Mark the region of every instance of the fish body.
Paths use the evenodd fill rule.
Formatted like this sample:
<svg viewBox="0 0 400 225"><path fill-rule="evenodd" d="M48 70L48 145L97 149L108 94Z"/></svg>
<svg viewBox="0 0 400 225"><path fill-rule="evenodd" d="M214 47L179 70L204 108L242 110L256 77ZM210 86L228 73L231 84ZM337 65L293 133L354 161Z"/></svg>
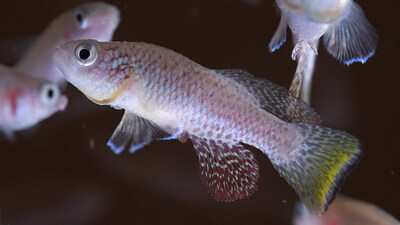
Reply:
<svg viewBox="0 0 400 225"><path fill-rule="evenodd" d="M64 110L67 104L67 98L60 94L59 88L54 84L48 81L42 79L30 77L4 65L0 65L0 130L12 139L13 132L25 129L33 126L42 120L47 118L56 112Z"/></svg>
<svg viewBox="0 0 400 225"><path fill-rule="evenodd" d="M292 59L298 61L298 65L296 71L290 90L295 97L299 96L301 85L303 82L303 76L312 77L312 70L306 68L313 68L315 63L316 57L310 57L310 54L317 54L318 45L320 38L323 38L323 43L326 49L331 55L344 64L349 65L355 62L365 63L375 52L378 38L375 29L367 20L360 6L351 0L276 0L276 3L281 13L281 19L277 29L269 44L269 48L271 52L276 51L286 40L286 30L288 25L292 33L293 41L295 46L292 52ZM304 99L308 101L308 96Z"/></svg>
<svg viewBox="0 0 400 225"><path fill-rule="evenodd" d="M114 42L98 42L94 40L80 40L65 43L57 49L54 56L58 67L66 79L97 104L109 105L118 109L126 109L123 118L107 144L118 154L127 147L133 152L154 140L178 139L183 142L190 139L199 158L201 179L208 190L217 200L230 201L250 196L256 189L256 182L258 178L258 164L251 152L240 143L252 145L266 154L278 171L294 189L312 212L319 213L325 210L343 179L358 160L361 153L359 142L352 136L342 131L336 131L318 126L320 120L317 114L305 103L292 97L281 87L266 80L257 78L243 70L215 70L206 68L179 54L166 48L144 43ZM318 154L330 154L320 161Z"/></svg>
<svg viewBox="0 0 400 225"><path fill-rule="evenodd" d="M395 218L391 215L374 205L370 203L358 200L343 196L338 196L334 202L331 205L328 210L324 215L320 216L311 215L307 210L302 204L298 204L296 207L295 213L293 217L293 224L296 225L355 225L359 224L366 225L400 225L400 221Z"/></svg>
<svg viewBox="0 0 400 225"><path fill-rule="evenodd" d="M60 43L71 40L80 39L96 39L102 41L111 41L114 32L118 25L120 20L120 13L117 7L110 4L99 2L86 3L76 7L63 13L53 20L34 43L30 49L25 54L15 66L18 71L36 77L52 81L59 84L64 81L63 77L56 68L52 59L52 55L54 50Z"/></svg>

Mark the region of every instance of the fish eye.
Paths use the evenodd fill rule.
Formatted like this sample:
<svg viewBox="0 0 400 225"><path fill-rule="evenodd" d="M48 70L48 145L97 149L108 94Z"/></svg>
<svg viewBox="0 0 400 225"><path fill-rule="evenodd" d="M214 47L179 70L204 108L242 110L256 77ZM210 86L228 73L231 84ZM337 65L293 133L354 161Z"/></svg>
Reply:
<svg viewBox="0 0 400 225"><path fill-rule="evenodd" d="M84 66L89 66L93 64L96 61L97 57L97 51L95 47L92 44L88 43L82 43L76 48L75 53L79 63Z"/></svg>
<svg viewBox="0 0 400 225"><path fill-rule="evenodd" d="M83 29L87 27L88 26L87 13L88 15L87 9L83 8L79 8L76 10L75 17L75 18L78 23L79 27Z"/></svg>
<svg viewBox="0 0 400 225"><path fill-rule="evenodd" d="M60 94L59 87L54 84L46 83L41 86L41 90L40 97L42 103L47 106L50 106L55 104Z"/></svg>

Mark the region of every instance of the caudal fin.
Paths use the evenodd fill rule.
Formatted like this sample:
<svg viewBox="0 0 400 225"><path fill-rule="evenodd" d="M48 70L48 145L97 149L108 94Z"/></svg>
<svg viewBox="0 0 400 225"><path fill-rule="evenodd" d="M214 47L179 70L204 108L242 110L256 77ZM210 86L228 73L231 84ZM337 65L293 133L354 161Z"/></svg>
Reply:
<svg viewBox="0 0 400 225"><path fill-rule="evenodd" d="M282 177L290 184L304 204L312 213L317 214L323 213L334 199L338 190L343 182L345 177L349 174L351 170L358 162L362 154L361 145L359 141L353 136L345 132L317 126L305 124L296 124L302 136L305 137L300 148L291 154L292 158L286 162L281 160L275 162L272 160L273 165Z"/></svg>

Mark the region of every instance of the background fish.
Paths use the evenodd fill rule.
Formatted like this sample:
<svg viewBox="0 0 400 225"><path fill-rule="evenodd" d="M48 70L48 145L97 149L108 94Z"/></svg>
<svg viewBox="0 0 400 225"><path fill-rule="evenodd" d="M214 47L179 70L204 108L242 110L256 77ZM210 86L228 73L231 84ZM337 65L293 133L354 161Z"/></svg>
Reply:
<svg viewBox="0 0 400 225"><path fill-rule="evenodd" d="M55 66L52 60L52 53L57 45L65 41L79 39L96 39L102 41L108 41L112 39L113 34L119 23L120 19L120 13L117 7L110 4L99 2L93 3L86 3L79 6L60 15L45 29L40 37L34 42L32 46L20 61L14 67L19 71L28 74L32 76L50 80L54 82L59 83L64 80L62 76Z"/></svg>
<svg viewBox="0 0 400 225"><path fill-rule="evenodd" d="M346 0L342 1L336 0L276 0L276 3L281 12L281 19L277 29L269 44L269 49L272 52L279 48L286 40L286 30L288 25L291 29L295 46L292 52L292 59L298 61L298 66L290 90L293 95L297 97L299 96L301 84L303 83L303 75L308 81L312 75L316 57L311 55L317 53L319 39L323 36L323 43L328 52L339 61L347 65L357 62L365 63L375 52L378 38L375 29L367 20L360 6L351 0ZM307 87L303 95L309 95L310 89ZM305 96L304 99L309 102L309 97Z"/></svg>
<svg viewBox="0 0 400 225"><path fill-rule="evenodd" d="M400 225L400 222L395 218L376 206L370 203L358 200L343 196L338 196L332 203L327 211L324 215L320 216L311 215L303 204L297 204L294 215L293 220L293 225Z"/></svg>
<svg viewBox="0 0 400 225"><path fill-rule="evenodd" d="M11 140L13 137L13 131L22 130L33 126L42 120L47 118L56 112L64 110L67 104L67 98L60 94L58 86L42 79L31 77L18 72L11 68L0 64L0 131L4 132Z"/></svg>
<svg viewBox="0 0 400 225"><path fill-rule="evenodd" d="M315 125L315 112L304 103L298 100L293 106L297 110L306 110L307 117L291 117L292 121L284 121L289 110L275 111L275 115L267 111L268 107L286 109L282 104L291 96L275 93L283 90L268 81L256 78L242 70L213 70L205 68L185 57L168 49L145 43L113 42L109 43L92 40L80 40L65 43L57 49L54 56L58 67L62 72L66 79L97 104L106 104L118 109L125 108L125 113L108 144L118 154L127 146L132 153L155 139L167 140L176 138L182 142L190 139L199 158L201 179L212 196L217 200L230 201L250 196L256 189L256 182L258 178L258 164L252 153L243 147L242 143L254 146L267 155L276 169L294 189L300 198L313 213L322 213L335 196L337 190L343 180L358 161L361 154L360 145L357 139L345 132L333 130Z"/></svg>

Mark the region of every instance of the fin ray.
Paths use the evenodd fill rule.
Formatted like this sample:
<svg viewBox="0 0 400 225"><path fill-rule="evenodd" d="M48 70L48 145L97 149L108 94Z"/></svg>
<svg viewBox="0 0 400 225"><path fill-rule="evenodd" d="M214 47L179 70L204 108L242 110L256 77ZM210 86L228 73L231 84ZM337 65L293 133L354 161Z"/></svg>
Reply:
<svg viewBox="0 0 400 225"><path fill-rule="evenodd" d="M220 140L216 141L211 139L202 138L191 135L190 138L192 142L199 159L200 176L203 183L209 192L216 200L223 201L233 201L237 199L247 198L255 192L257 188L256 183L258 176L258 164L253 154L238 143L225 143Z"/></svg>
<svg viewBox="0 0 400 225"><path fill-rule="evenodd" d="M281 13L281 16L279 24L276 31L275 32L269 43L269 51L272 52L273 52L280 48L286 40L287 27L288 23L288 16L283 13Z"/></svg>
<svg viewBox="0 0 400 225"><path fill-rule="evenodd" d="M348 11L348 13L323 36L324 45L327 50L333 57L347 65L357 62L365 63L375 52L377 45L377 41L378 37L375 29L369 22L365 16L362 9L357 3L353 2L351 7Z"/></svg>
<svg viewBox="0 0 400 225"><path fill-rule="evenodd" d="M362 154L361 145L357 139L351 135L345 132L317 126L305 124L295 124L304 138L300 149L297 149L290 153L290 157L288 156L276 158L270 158L274 167L295 191L310 212L317 214L323 213L334 199L344 179L358 162Z"/></svg>
<svg viewBox="0 0 400 225"><path fill-rule="evenodd" d="M289 122L293 122L315 124L320 124L321 120L317 113L306 103L290 95L286 89L265 79L255 77L245 70L237 69L220 69L215 71L219 74L227 78L231 79L247 91L255 100L260 107L284 121Z"/></svg>
<svg viewBox="0 0 400 225"><path fill-rule="evenodd" d="M129 151L132 153L148 144L153 140L157 139L162 140L167 140L175 138L160 127L154 123L148 120L129 112L125 111L125 112L118 126L115 130L113 134L107 144L114 152L116 154L121 153L130 143Z"/></svg>

